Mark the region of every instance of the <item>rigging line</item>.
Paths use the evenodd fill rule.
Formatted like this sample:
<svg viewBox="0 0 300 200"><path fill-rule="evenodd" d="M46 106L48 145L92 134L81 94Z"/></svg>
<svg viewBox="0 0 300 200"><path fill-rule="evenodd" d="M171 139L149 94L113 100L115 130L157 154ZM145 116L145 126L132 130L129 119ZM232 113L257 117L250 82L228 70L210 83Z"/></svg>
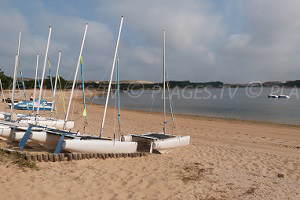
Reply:
<svg viewBox="0 0 300 200"><path fill-rule="evenodd" d="M20 97L20 100L22 100L22 97L20 88L18 80L16 80L16 84L18 88L18 92Z"/></svg>
<svg viewBox="0 0 300 200"><path fill-rule="evenodd" d="M59 74L58 77L58 79L60 87L61 98L62 98L63 104L64 116L66 113L65 98L63 93L62 86Z"/></svg>
<svg viewBox="0 0 300 200"><path fill-rule="evenodd" d="M86 117L87 117L86 106L85 90L84 85L85 87L84 82L84 76L83 63L83 59L81 55L80 62L81 78L82 83L81 88L82 86L82 96L84 105L84 109L82 114L84 118L84 119L85 124L87 120Z"/></svg>
<svg viewBox="0 0 300 200"><path fill-rule="evenodd" d="M68 86L68 81L66 81L65 85L63 86L65 87L62 87L62 83L60 77L61 76L58 76L58 80L60 84L60 90L61 96L63 103L64 114L66 117L66 111L65 98L64 91ZM70 80L70 79L73 74L71 72L67 80L69 80Z"/></svg>
<svg viewBox="0 0 300 200"><path fill-rule="evenodd" d="M65 85L64 86L64 90L67 89L68 85L68 81L69 83L68 79L69 81L72 75L73 77L73 74L71 72L67 80L66 81Z"/></svg>
<svg viewBox="0 0 300 200"><path fill-rule="evenodd" d="M63 95L63 91L67 89L68 87L68 81L69 83L68 79L69 81L70 79L73 74L71 72L68 78L66 81L65 85L64 85L63 90L61 86L60 86L62 94L62 97L63 101L65 101L65 95ZM66 106L64 102L64 109L65 117L66 115ZM60 84L61 82L59 78Z"/></svg>
<svg viewBox="0 0 300 200"><path fill-rule="evenodd" d="M115 92L113 93L115 94L110 97L115 98L114 105L115 103L114 108L114 119L113 117L114 121L113 119L114 125L114 139L117 131L116 130L116 119L118 119L118 117L116 117L118 112L117 109L118 109L117 104L118 97L117 96L118 92L117 94L117 87L118 87L116 83L115 85L114 83L114 87L113 85ZM116 82L117 84L118 79L118 73L116 73ZM118 65L118 57L117 59L117 67ZM118 124L119 126L119 122L118 120Z"/></svg>
<svg viewBox="0 0 300 200"><path fill-rule="evenodd" d="M82 115L84 118L84 124L83 131L85 134L85 129L88 123L87 122L87 116L86 103L85 90L84 77L83 62L83 58L81 55L80 62L81 78L82 83L81 88L82 86L82 96L84 104L84 109Z"/></svg>
<svg viewBox="0 0 300 200"><path fill-rule="evenodd" d="M66 81L65 85L63 86L65 87L62 87L62 83L60 77L61 76L58 76L58 80L60 84L60 87L61 97L63 101L64 116L66 116L66 110L65 99L65 95L63 94L65 89L68 87L68 82L67 80L71 80L70 79L72 75L72 74L71 72L68 78Z"/></svg>
<svg viewBox="0 0 300 200"><path fill-rule="evenodd" d="M26 101L26 90L24 81L22 68L20 62L20 60L18 60L19 62L18 61L19 70L21 78L23 90L24 92L24 97Z"/></svg>
<svg viewBox="0 0 300 200"><path fill-rule="evenodd" d="M157 95L157 93L155 93L154 96L151 107L149 115L150 114L152 114L153 110L154 103ZM154 91L152 88L152 95L154 92ZM153 97L153 95L151 96Z"/></svg>
<svg viewBox="0 0 300 200"><path fill-rule="evenodd" d="M120 112L121 114L120 108L121 110L120 101L120 60L118 56L117 61L117 71L116 75L117 81L117 92L118 108L118 129L119 137L121 137L121 116Z"/></svg>
<svg viewBox="0 0 300 200"><path fill-rule="evenodd" d="M167 83L167 88L169 96L169 100L171 115L173 126L173 128L177 127L175 125L175 113L174 104L172 99L172 95L170 95L170 87L168 79L168 75L166 75Z"/></svg>
<svg viewBox="0 0 300 200"><path fill-rule="evenodd" d="M38 84L38 88L40 88L40 81L39 77L37 78Z"/></svg>
<svg viewBox="0 0 300 200"><path fill-rule="evenodd" d="M73 102L72 112L71 119L73 122L74 112L76 102L76 98L74 98L74 104ZM78 83L77 85L78 80L76 80L75 86L75 88L79 88L78 87ZM78 92L78 90L76 89L75 92ZM76 93L75 96L77 96Z"/></svg>
<svg viewBox="0 0 300 200"><path fill-rule="evenodd" d="M52 96L53 94L53 86L52 77L51 68L49 55L47 56L48 58L48 62L49 76L51 86Z"/></svg>
<svg viewBox="0 0 300 200"><path fill-rule="evenodd" d="M102 87L103 81L107 73L109 68L110 68L109 64L108 67L107 67L105 72L104 75L103 75L99 85L97 89L96 90L100 89L101 85ZM93 104L95 99L97 99L95 95L94 97L93 95L92 100L89 105L89 106Z"/></svg>
<svg viewBox="0 0 300 200"><path fill-rule="evenodd" d="M55 81L53 89L52 100L51 115L54 109L57 118L58 120L58 115L57 104L56 99L57 83L57 77L59 74L60 63L61 57L61 51L59 51L57 66L56 68Z"/></svg>
<svg viewBox="0 0 300 200"><path fill-rule="evenodd" d="M114 137L115 139L116 131L116 123L117 125L116 120L117 122L116 118L117 119L116 115L117 117L117 105L116 107L117 104L116 91L117 93L116 88L116 83L115 86L115 91L113 96L112 94L112 98L115 98L114 105L115 103L114 108L114 119L113 117L114 121L113 119L114 127L113 125L114 129L113 133L114 131Z"/></svg>

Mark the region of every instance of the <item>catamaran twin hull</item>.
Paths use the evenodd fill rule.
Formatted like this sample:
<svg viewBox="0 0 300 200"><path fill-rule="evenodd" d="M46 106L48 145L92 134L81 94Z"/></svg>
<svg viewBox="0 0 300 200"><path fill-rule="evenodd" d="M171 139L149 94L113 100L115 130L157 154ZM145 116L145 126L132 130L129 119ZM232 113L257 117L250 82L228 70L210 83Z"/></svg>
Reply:
<svg viewBox="0 0 300 200"><path fill-rule="evenodd" d="M11 125L2 125L1 123L0 128L0 136L7 139L11 141L21 141L25 133L28 128L28 127L15 126ZM44 129L40 128L37 128L33 127L32 130L36 131L40 131ZM14 129L16 130L13 130Z"/></svg>
<svg viewBox="0 0 300 200"><path fill-rule="evenodd" d="M65 134L62 146L62 150L74 153L133 153L137 151L137 142L124 142L110 139L106 138L100 138L95 136L85 135L71 135ZM31 136L30 134L30 139L40 144L46 148L50 150L55 150L61 138L61 134L57 133L54 131L46 131L38 132L32 131Z"/></svg>
<svg viewBox="0 0 300 200"><path fill-rule="evenodd" d="M137 142L124 142L108 139L94 137L93 139L82 139L92 136L76 135L78 136L65 134L62 149L74 153L133 153L137 151ZM61 138L62 134L54 131L44 130L40 128L35 130L34 126L29 137L30 140L39 144L43 146L49 150L55 150ZM12 141L13 133L12 128L7 125L0 125L0 136ZM27 129L19 127L17 131L14 132L14 136L13 141L20 141L24 135Z"/></svg>
<svg viewBox="0 0 300 200"><path fill-rule="evenodd" d="M32 127L31 132L29 139L41 145L50 150L54 150L56 147L60 139L61 135L62 134L55 134L57 135L46 133L46 129L50 130L45 126L51 127L56 127L56 129L61 129L65 126L66 128L70 129L74 127L74 123L73 121L69 121L64 124L64 120L46 120L44 121L37 121L39 126L43 126L45 127ZM17 123L5 122L7 124L1 124L0 127L0 136L5 138L11 141L20 141L23 137L25 133L28 128L29 124L34 124L35 122L34 120L30 121L30 119L28 120L21 120ZM66 139L71 138L68 136L66 136ZM12 130L15 128L15 131ZM59 130L55 131L59 132ZM71 137L72 139L75 137Z"/></svg>
<svg viewBox="0 0 300 200"><path fill-rule="evenodd" d="M36 127L32 127L31 132L29 138L31 141L39 144L45 147L46 149L51 150L55 150L59 141L62 135L58 133L54 134L55 133L48 130L48 131L44 128ZM13 131L14 127L9 125L0 125L0 136L7 139L7 140L14 141L21 141L28 127L17 127L16 125L16 129L17 130ZM74 139L74 137L70 135L66 135L64 139Z"/></svg>
<svg viewBox="0 0 300 200"><path fill-rule="evenodd" d="M64 120L49 119L43 118L45 119L40 119L36 121L33 119L31 119L19 120L19 125L23 127L28 127L30 123L31 124L34 124L40 126L51 127L62 130L62 129L69 130L73 128L74 128L74 121L70 121L64 122Z"/></svg>
<svg viewBox="0 0 300 200"><path fill-rule="evenodd" d="M133 141L138 143L138 150L142 151L149 150L151 154L153 152L151 151L156 151L160 153L167 153L177 148L186 146L190 144L190 136L178 136L167 134L165 134L161 132L148 132L150 133L142 134L130 134L126 136L122 137L124 141Z"/></svg>
<svg viewBox="0 0 300 200"><path fill-rule="evenodd" d="M31 116L20 114L18 114L17 117L18 122L20 126L28 126L29 124L33 124L41 126L52 127L62 130L62 129L69 130L73 128L74 128L74 121L69 121L65 122L64 120L60 120L52 118L37 117L37 119L36 120L36 116ZM10 114L2 113L0 113L0 120L6 119L10 119Z"/></svg>
<svg viewBox="0 0 300 200"><path fill-rule="evenodd" d="M74 126L74 121L69 121L65 122L64 120L60 120L49 118L40 118L36 121L33 116L33 118L20 120L19 123L26 124L36 124L40 126L51 127L53 127L57 129L64 130L69 130L73 128Z"/></svg>
<svg viewBox="0 0 300 200"><path fill-rule="evenodd" d="M61 133L57 133L53 131L31 131L31 133L29 139L39 144L47 149L51 151L54 151L56 148L59 142L62 135ZM74 136L70 135L66 135L65 138L66 140L70 139L74 139Z"/></svg>
<svg viewBox="0 0 300 200"><path fill-rule="evenodd" d="M21 105L17 103L15 103L14 108L14 109L21 110L33 110L33 106L32 105L22 104ZM46 105L44 106L40 106L39 110L43 110L50 111L52 110L52 106ZM34 110L35 111L37 111L37 107L35 105ZM11 104L9 104L10 109L11 108Z"/></svg>
<svg viewBox="0 0 300 200"><path fill-rule="evenodd" d="M78 139L68 140L64 140L62 148L67 151L75 153L133 153L137 151L137 143L135 142L126 142L115 140L108 140L99 138L99 139L86 140L82 140Z"/></svg>

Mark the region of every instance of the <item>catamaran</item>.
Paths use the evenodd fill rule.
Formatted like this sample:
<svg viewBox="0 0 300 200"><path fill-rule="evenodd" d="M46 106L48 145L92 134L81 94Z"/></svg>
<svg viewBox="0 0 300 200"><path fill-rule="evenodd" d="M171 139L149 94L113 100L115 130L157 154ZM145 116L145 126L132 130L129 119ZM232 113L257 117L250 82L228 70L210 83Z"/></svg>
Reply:
<svg viewBox="0 0 300 200"><path fill-rule="evenodd" d="M79 136L74 139L70 140L65 140L61 141L61 149L71 152L90 153L133 153L137 151L137 143L130 141L122 141L115 138L111 138L103 137L103 134L105 122L107 107L110 94L114 70L117 58L120 38L123 22L123 16L122 16L119 29L118 36L116 44L114 56L111 72L107 96L106 97L106 101L104 109L104 113L101 126L100 133L100 137L90 136L91 137L85 136Z"/></svg>
<svg viewBox="0 0 300 200"><path fill-rule="evenodd" d="M41 126L46 126L53 127L59 129L70 129L74 127L74 122L72 121L57 120L52 118L45 118L38 115L40 107L42 106L40 100L37 104L35 109L35 103L33 103L33 110L37 111L36 116L30 116L22 114L15 114L14 110L14 106L10 106L11 112L9 113L1 113L0 118L6 120L1 122L0 127L0 136L13 140L17 140L16 135L16 130L21 130L18 134L20 137L25 134L25 130L27 130L30 125L33 124ZM21 36L21 32L19 32L18 48L15 61L14 74L13 82L12 97L12 103L15 99L16 77L17 68L19 61L20 44ZM48 51L50 40L51 31L51 27L49 27L49 32L47 45L45 59L47 60ZM36 88L36 81L38 65L38 54L37 56L36 76L35 79L35 90ZM40 89L40 95L39 99L41 99L42 86ZM44 70L43 72L42 83L44 79ZM44 66L45 69L46 60ZM40 128L37 130L41 130Z"/></svg>
<svg viewBox="0 0 300 200"><path fill-rule="evenodd" d="M39 104L38 101L38 100L33 101L25 100L26 101L21 101L17 103L14 104L14 109L21 110L32 110L37 111L38 106L39 106L39 110L44 110L51 111L53 106L52 102L49 102L45 100L41 100ZM9 103L9 107L13 106L11 105L13 104Z"/></svg>
<svg viewBox="0 0 300 200"><path fill-rule="evenodd" d="M164 121L163 126L163 132L149 132L145 134L131 134L124 136L123 135L123 140L126 141L134 141L138 143L139 147L139 148L144 149L148 147L149 147L151 153L154 151L161 153L166 153L171 151L175 149L176 148L185 146L189 145L190 141L190 136L184 136L169 134L167 134L166 125L167 124L166 117L166 70L165 47L165 31L163 31L163 102L164 112L163 116ZM172 121L174 122L173 117L173 113L172 104L170 103L172 117ZM169 95L169 99L171 100L171 98Z"/></svg>
<svg viewBox="0 0 300 200"><path fill-rule="evenodd" d="M44 100L41 100L38 104L38 100L36 100L30 104L26 104L28 105L26 106L31 108L27 110L33 110L32 115L36 110L37 112L37 113L34 117L34 115L30 116L26 116L19 119L21 123L36 124L36 125L52 127L58 129L62 129L69 130L73 128L74 126L74 121L66 121L53 118L52 119L52 113L55 107L55 97L57 84L58 76L58 72L60 64L61 55L61 51L60 50L58 58L58 62L56 72L56 77L52 95L52 102L48 102ZM49 118L42 117L38 116L38 112L40 110L49 110L51 115L51 117ZM35 99L36 93L37 82L38 60L38 56L37 58L37 62L35 80L33 99ZM43 88L41 83L40 88L40 93L42 89Z"/></svg>

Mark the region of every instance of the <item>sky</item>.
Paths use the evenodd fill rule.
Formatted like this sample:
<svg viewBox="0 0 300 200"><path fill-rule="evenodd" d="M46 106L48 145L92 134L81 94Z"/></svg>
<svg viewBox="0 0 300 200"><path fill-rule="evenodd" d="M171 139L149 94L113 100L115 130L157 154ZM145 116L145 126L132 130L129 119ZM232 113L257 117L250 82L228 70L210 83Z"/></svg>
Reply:
<svg viewBox="0 0 300 200"><path fill-rule="evenodd" d="M166 63L169 80L189 80L194 82L221 81L228 83L245 83L253 81L282 81L300 79L300 0L253 0L249 1L237 0L135 0L128 1L124 0L105 1L101 0L66 0L62 1L56 0L47 1L33 0L0 0L0 68L12 77L18 42L18 31L22 32L20 60L24 77L34 77L36 62L36 55L40 54L39 67L40 78L45 56L48 33L48 27L52 26L52 32L49 52L49 56L53 77L56 70L59 51L62 51L61 61L59 74L66 79L73 79L82 40L85 24L89 24L83 54L85 80L108 80L113 60L114 52L121 16L124 16L124 21L118 55L120 59L120 80L145 80L162 82L162 31L166 30ZM47 70L45 76L49 75Z"/></svg>

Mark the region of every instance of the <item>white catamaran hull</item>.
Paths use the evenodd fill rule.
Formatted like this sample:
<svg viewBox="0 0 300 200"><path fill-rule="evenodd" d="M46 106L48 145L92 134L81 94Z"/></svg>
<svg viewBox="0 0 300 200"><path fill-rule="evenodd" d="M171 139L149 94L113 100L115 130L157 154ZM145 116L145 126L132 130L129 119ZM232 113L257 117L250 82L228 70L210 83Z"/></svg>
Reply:
<svg viewBox="0 0 300 200"><path fill-rule="evenodd" d="M17 127L15 123L16 129L13 136L13 126L12 127L8 125L0 125L0 136L9 140L13 139L12 138L12 137L14 138L13 141L21 141L25 133L28 128L27 126L18 126ZM33 131L42 130L41 128L32 128ZM22 125L24 125L23 123Z"/></svg>
<svg viewBox="0 0 300 200"><path fill-rule="evenodd" d="M38 117L37 124L37 125L50 127L54 127L57 129L62 129L69 130L73 128L74 128L74 121L67 121L66 124L65 124L64 120L60 120L49 118ZM36 122L36 117L34 116L29 116L21 114L18 114L17 116L17 120L18 118L20 124L35 124ZM10 116L10 114L4 113L0 113L0 120L2 120ZM65 127L63 126L65 125Z"/></svg>
<svg viewBox="0 0 300 200"><path fill-rule="evenodd" d="M175 138L171 138L162 140L158 140L154 141L153 142L152 148L155 150L159 151L161 153L167 153L177 148L183 147L189 145L190 141L190 136L176 136Z"/></svg>
<svg viewBox="0 0 300 200"><path fill-rule="evenodd" d="M55 127L57 129L62 129L69 130L73 128L74 126L74 121L68 121L65 123L64 120L62 120L50 119L42 118L37 121L37 125L51 127ZM29 119L27 120L20 120L19 124L20 123L34 124L36 123L35 119ZM65 125L65 128L64 126Z"/></svg>
<svg viewBox="0 0 300 200"><path fill-rule="evenodd" d="M64 140L63 145L63 149L74 153L133 153L137 151L137 143L135 142L126 142L110 140L84 140L75 139L71 140Z"/></svg>
<svg viewBox="0 0 300 200"><path fill-rule="evenodd" d="M0 136L9 139L7 138L11 138L11 131L12 133L10 126L2 125L0 125Z"/></svg>
<svg viewBox="0 0 300 200"><path fill-rule="evenodd" d="M12 140L10 139L14 138L13 141L20 141L24 135L26 133L23 131L16 131L15 130L14 135L13 137L13 132L11 127L3 125L1 125L0 128L0 136L5 138L9 140Z"/></svg>
<svg viewBox="0 0 300 200"><path fill-rule="evenodd" d="M57 134L50 134L45 131L32 131L29 138L33 141L37 143L38 143L44 147L49 150L55 150L59 141L61 137L61 135Z"/></svg>
<svg viewBox="0 0 300 200"><path fill-rule="evenodd" d="M144 146L144 147L148 145L150 153L154 150L159 152L160 153L167 153L177 148L183 147L189 145L190 143L190 136L178 136L167 134L152 132L151 133L143 134L137 135L139 134L132 134L125 136L123 136L123 140L126 141L133 141L137 142L140 146Z"/></svg>

